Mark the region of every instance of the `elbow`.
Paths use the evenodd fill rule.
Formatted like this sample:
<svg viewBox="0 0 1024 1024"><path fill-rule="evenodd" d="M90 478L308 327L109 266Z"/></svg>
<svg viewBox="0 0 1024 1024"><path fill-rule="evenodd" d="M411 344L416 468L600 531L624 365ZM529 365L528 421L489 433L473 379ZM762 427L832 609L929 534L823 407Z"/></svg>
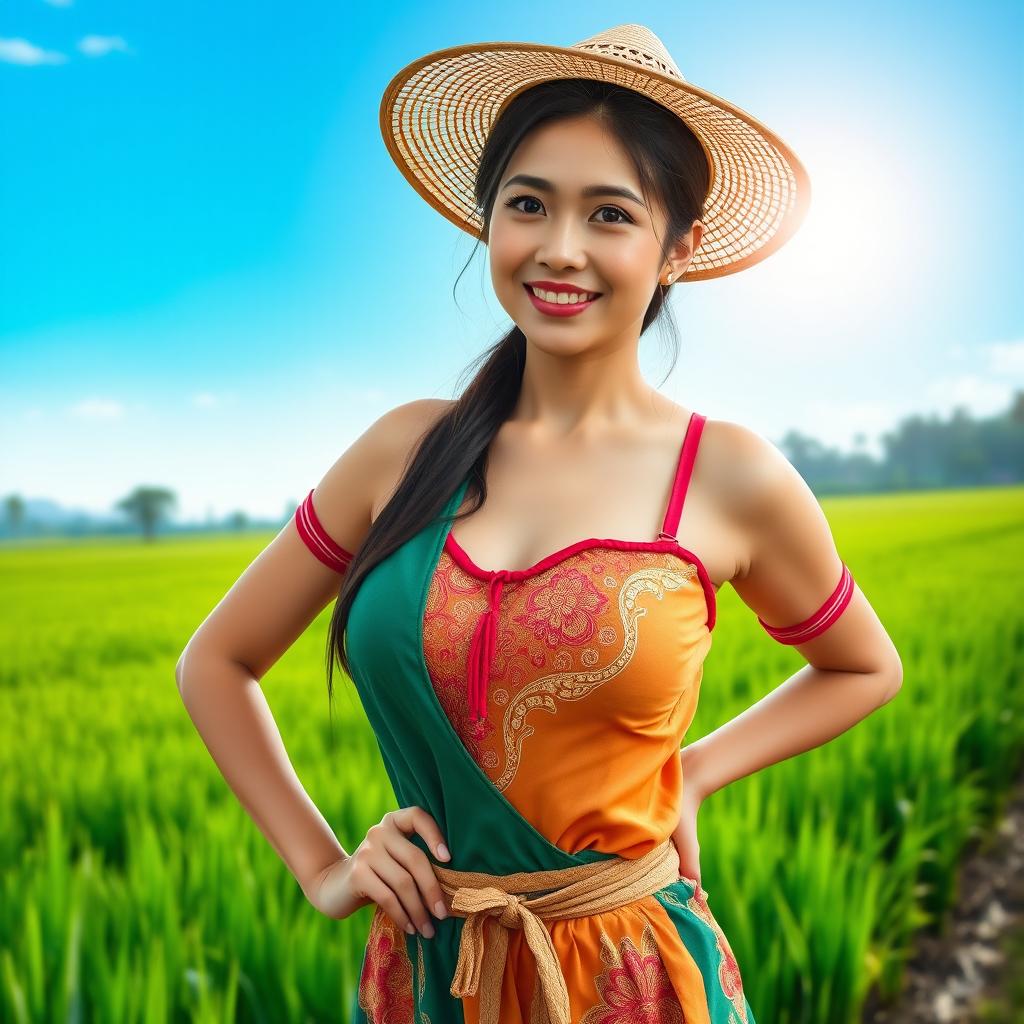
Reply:
<svg viewBox="0 0 1024 1024"><path fill-rule="evenodd" d="M882 704L888 703L896 696L902 687L903 675L902 664L897 655L895 663L881 671L879 675L882 682Z"/></svg>
<svg viewBox="0 0 1024 1024"><path fill-rule="evenodd" d="M177 687L180 695L184 698L185 672L186 663L190 654L190 649L193 646L194 636L188 643L181 653L177 661L175 668L175 678Z"/></svg>
<svg viewBox="0 0 1024 1024"><path fill-rule="evenodd" d="M186 684L186 674L192 678L200 668L203 675L207 675L205 666L209 663L211 652L211 645L207 637L202 635L203 631L199 629L190 638L179 656L175 668L175 680L180 695L184 700Z"/></svg>

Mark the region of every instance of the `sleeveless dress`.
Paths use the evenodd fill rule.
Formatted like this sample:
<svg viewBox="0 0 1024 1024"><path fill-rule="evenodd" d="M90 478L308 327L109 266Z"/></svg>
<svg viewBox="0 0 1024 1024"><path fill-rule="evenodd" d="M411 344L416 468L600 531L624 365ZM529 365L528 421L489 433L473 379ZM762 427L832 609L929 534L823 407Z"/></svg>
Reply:
<svg viewBox="0 0 1024 1024"><path fill-rule="evenodd" d="M679 752L697 707L703 668L715 625L716 591L700 558L675 537L705 419L695 412L688 423L662 528L655 540L582 539L521 570L487 570L477 565L452 534L450 519L462 505L468 478L453 493L439 518L368 572L351 606L346 641L355 682L400 806L420 805L437 819L452 860L439 863L418 835L410 837L433 862L453 869L501 874L562 868L611 857L638 858L664 842L677 826L684 779ZM697 880L682 876L674 884L616 910L546 923L566 981L573 1024L755 1024L736 959ZM479 1022L479 997L448 994L458 954L462 918L432 919L434 938L404 933L378 906L372 919L352 1009L355 1024ZM500 1024L530 1024L537 973L521 931L511 932L502 984ZM764 629L782 643L802 643L826 630L849 604L853 581L844 562L839 585L815 613L792 627ZM322 530L310 492L295 514L295 525L312 553L341 574L353 556Z"/></svg>

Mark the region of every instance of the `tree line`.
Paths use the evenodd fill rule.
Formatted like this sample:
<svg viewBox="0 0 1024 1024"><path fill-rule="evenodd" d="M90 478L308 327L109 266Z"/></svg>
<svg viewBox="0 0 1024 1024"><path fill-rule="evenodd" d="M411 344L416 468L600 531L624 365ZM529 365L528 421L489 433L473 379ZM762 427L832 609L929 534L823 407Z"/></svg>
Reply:
<svg viewBox="0 0 1024 1024"><path fill-rule="evenodd" d="M1024 390L1017 390L1006 410L986 418L973 417L965 407L956 407L946 419L937 414L908 416L880 438L883 454L878 459L863 449L867 439L864 434L855 435L855 451L847 453L792 429L777 444L817 496L1017 484L1024 479ZM32 504L15 492L3 498L0 537L10 539L58 535L135 534L151 542L159 532L238 531L281 527L294 510L294 503L286 503L284 515L278 522L252 519L241 509L219 520L202 523L176 523L171 519L177 496L168 487L138 486L111 506L113 518L33 516Z"/></svg>

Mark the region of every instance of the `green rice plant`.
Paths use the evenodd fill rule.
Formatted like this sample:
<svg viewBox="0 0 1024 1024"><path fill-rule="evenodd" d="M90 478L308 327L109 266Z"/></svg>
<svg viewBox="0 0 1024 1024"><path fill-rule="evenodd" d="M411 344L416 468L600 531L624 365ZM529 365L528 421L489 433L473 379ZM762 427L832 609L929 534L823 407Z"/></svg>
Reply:
<svg viewBox="0 0 1024 1024"><path fill-rule="evenodd" d="M318 915L229 790L187 716L174 683L174 663L197 625L270 537L252 534L32 545L0 549L0 584L6 597L0 644L0 1020L28 1024L57 1021L346 1022L372 907L340 922ZM700 815L702 884L740 965L748 1000L761 1024L852 1024L872 986L894 997L917 931L941 929L959 898L957 869L966 845L989 831L1024 763L1024 621L1020 565L1024 526L1024 488L1008 487L824 500L840 552L893 638L904 664L904 687L892 702L829 743L738 781L709 797ZM395 802L353 686L340 679L332 717L326 702L324 650L328 609L266 675L263 684L298 775L349 851ZM731 588L724 588L690 742L737 714L803 666L799 654L769 638Z"/></svg>

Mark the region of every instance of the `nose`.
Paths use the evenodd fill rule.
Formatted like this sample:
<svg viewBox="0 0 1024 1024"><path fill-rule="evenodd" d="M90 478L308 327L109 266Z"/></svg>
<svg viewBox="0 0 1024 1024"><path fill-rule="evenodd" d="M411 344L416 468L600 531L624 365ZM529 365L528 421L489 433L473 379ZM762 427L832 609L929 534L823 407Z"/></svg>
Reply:
<svg viewBox="0 0 1024 1024"><path fill-rule="evenodd" d="M542 231L543 236L536 253L537 262L553 268L579 268L585 265L587 261L584 249L581 243L581 229L577 221L571 216L549 218Z"/></svg>

